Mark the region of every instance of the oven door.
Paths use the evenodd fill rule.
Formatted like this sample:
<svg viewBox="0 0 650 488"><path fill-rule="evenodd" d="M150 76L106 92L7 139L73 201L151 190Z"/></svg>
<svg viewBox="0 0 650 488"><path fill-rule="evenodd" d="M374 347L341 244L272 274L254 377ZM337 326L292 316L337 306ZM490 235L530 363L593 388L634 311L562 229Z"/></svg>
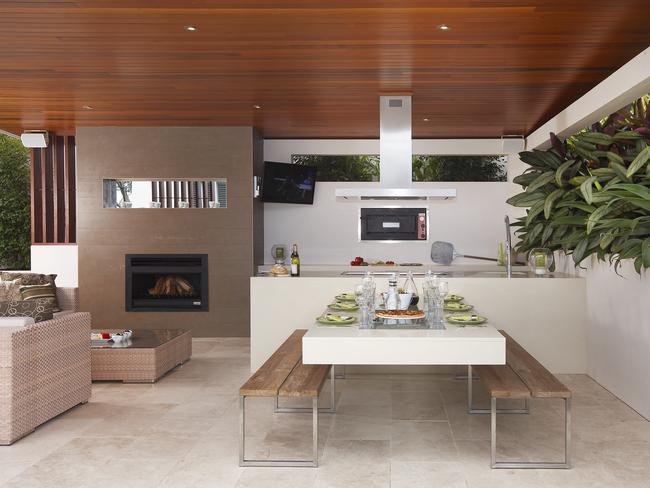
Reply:
<svg viewBox="0 0 650 488"><path fill-rule="evenodd" d="M360 241L426 241L428 238L427 225L427 208L361 208L360 217Z"/></svg>

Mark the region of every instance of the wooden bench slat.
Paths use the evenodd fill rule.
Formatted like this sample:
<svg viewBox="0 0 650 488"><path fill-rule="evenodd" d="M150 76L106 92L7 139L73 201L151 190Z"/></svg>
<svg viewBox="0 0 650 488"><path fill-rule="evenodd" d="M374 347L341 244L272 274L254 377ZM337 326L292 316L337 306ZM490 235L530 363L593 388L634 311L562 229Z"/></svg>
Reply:
<svg viewBox="0 0 650 488"><path fill-rule="evenodd" d="M249 396L277 396L280 388L302 357L302 338L308 330L305 329L296 329L271 356L250 378L240 389L240 395Z"/></svg>
<svg viewBox="0 0 650 488"><path fill-rule="evenodd" d="M563 385L558 379L503 330L498 331L506 338L506 363L519 377L528 388L533 397L558 398L571 398L571 391Z"/></svg>
<svg viewBox="0 0 650 488"><path fill-rule="evenodd" d="M491 397L502 398L526 398L530 397L530 391L514 371L508 365L496 365L494 366L472 366L472 369L476 371Z"/></svg>
<svg viewBox="0 0 650 488"><path fill-rule="evenodd" d="M330 369L329 365L311 365L302 364L302 357L286 380L279 389L279 395L285 397L316 397L318 396L327 377Z"/></svg>

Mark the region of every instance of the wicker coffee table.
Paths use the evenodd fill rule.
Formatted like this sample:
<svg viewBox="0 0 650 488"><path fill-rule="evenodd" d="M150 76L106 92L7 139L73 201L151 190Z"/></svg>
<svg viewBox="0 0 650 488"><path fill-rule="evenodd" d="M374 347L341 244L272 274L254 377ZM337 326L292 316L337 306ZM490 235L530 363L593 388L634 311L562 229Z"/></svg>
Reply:
<svg viewBox="0 0 650 488"><path fill-rule="evenodd" d="M104 343L97 341L91 341L91 357L92 361L91 374L92 380L114 380L126 382L154 382L174 368L190 359L192 351L191 331L182 329L135 329L130 340L124 343L114 344L112 342ZM122 332L115 329L103 329L102 332ZM92 332L100 332L98 329Z"/></svg>

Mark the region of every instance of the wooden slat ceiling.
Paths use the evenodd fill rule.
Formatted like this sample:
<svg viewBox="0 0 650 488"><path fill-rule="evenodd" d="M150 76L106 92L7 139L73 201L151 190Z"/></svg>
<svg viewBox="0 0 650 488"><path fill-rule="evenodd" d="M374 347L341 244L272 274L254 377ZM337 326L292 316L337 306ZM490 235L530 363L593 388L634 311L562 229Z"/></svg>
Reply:
<svg viewBox="0 0 650 488"><path fill-rule="evenodd" d="M378 94L413 92L414 137L496 137L506 134L528 134L650 45L650 11L647 0L283 0L49 0L1 0L0 5L0 128L17 133L24 129L72 130L83 125L254 125L262 129L266 138L376 138L379 126ZM187 24L198 26L198 32L185 31ZM448 24L452 30L440 31L439 24Z"/></svg>

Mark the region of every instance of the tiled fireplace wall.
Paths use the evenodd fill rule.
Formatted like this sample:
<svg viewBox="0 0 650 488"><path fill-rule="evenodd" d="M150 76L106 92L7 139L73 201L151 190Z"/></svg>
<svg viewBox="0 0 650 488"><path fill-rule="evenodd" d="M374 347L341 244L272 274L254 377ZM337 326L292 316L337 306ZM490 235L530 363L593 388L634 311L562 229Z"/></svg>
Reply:
<svg viewBox="0 0 650 488"><path fill-rule="evenodd" d="M92 313L94 327L157 328L191 328L195 336L249 336L249 278L263 254L263 217L262 204L253 198L253 175L261 174L263 162L263 143L257 132L251 127L175 127L141 128L94 127L77 129L78 170L78 214L79 280L81 309ZM209 269L210 309L206 312L125 312L125 255L146 253L209 254ZM104 178L148 178L152 179L207 178L228 178L228 209L102 209L102 182Z"/></svg>

